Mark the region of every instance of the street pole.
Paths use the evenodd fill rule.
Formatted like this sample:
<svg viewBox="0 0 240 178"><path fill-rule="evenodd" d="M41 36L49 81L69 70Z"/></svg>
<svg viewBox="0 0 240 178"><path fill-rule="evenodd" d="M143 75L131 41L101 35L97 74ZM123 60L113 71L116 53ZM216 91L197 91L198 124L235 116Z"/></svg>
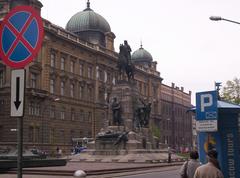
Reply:
<svg viewBox="0 0 240 178"><path fill-rule="evenodd" d="M213 21L220 21L221 20L233 23L238 24L240 24L240 22L235 21L223 18L219 16L210 16L209 19Z"/></svg>
<svg viewBox="0 0 240 178"><path fill-rule="evenodd" d="M18 69L16 70L12 70L11 73L11 107L10 116L12 117L16 117L17 121L17 151L18 149L17 156L17 171L18 171L17 175L18 178L22 178L22 174L23 156L23 128L24 108L24 101L25 91L26 83L25 85L26 77L26 70L24 69Z"/></svg>
<svg viewBox="0 0 240 178"><path fill-rule="evenodd" d="M19 117L18 119L17 117L18 131L18 146L17 144L18 150L17 165L18 178L22 178L22 164L23 158L22 160L23 146L23 117Z"/></svg>

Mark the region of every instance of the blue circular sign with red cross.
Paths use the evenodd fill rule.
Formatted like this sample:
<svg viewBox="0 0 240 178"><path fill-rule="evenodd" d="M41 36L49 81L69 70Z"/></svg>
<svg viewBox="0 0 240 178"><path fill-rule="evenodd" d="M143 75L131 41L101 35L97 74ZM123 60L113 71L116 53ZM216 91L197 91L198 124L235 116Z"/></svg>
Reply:
<svg viewBox="0 0 240 178"><path fill-rule="evenodd" d="M36 11L32 7L28 6L17 6L8 13L5 17L1 24L0 29L0 44L1 42L0 51L0 56L3 60L5 64L13 68L23 68L29 63L30 63L37 54L41 47L43 36L43 24L42 19Z"/></svg>

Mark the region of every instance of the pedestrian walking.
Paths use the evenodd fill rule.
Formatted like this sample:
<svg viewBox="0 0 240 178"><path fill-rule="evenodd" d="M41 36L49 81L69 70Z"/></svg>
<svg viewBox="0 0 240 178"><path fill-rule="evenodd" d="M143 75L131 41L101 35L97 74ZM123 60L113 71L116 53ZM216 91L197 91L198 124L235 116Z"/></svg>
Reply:
<svg viewBox="0 0 240 178"><path fill-rule="evenodd" d="M223 173L221 171L219 163L217 159L218 154L216 150L210 150L209 152L208 150L207 157L208 163L201 166L196 169L194 176L194 178L224 178Z"/></svg>
<svg viewBox="0 0 240 178"><path fill-rule="evenodd" d="M185 162L184 163L180 169L180 172L181 178L193 178L194 176L194 174L196 170L200 165L200 162L198 161L199 155L197 151L191 151L189 155L190 159Z"/></svg>
<svg viewBox="0 0 240 178"><path fill-rule="evenodd" d="M171 154L171 149L172 148L168 147L168 163L171 163L171 156L172 152Z"/></svg>

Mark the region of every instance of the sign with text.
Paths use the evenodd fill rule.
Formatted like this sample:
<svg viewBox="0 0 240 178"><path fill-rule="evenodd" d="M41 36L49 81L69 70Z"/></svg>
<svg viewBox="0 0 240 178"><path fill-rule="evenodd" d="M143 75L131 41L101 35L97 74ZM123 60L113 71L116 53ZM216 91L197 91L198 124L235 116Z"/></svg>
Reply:
<svg viewBox="0 0 240 178"><path fill-rule="evenodd" d="M218 130L217 124L217 120L198 120L200 121L196 121L196 130L200 132L204 132L202 131L209 132L214 132Z"/></svg>
<svg viewBox="0 0 240 178"><path fill-rule="evenodd" d="M217 122L218 113L217 104L217 91L206 91L208 92L204 92L196 93L196 127L197 131L202 132L216 132L218 128L217 127L218 123Z"/></svg>
<svg viewBox="0 0 240 178"><path fill-rule="evenodd" d="M238 134L236 129L232 130L224 130L223 133L223 150L225 154L223 156L227 163L222 166L224 170L225 175L224 175L225 177L234 178L238 178L240 175L238 170L240 165L239 158L239 153L238 148L239 150L239 144L237 138L237 134Z"/></svg>
<svg viewBox="0 0 240 178"><path fill-rule="evenodd" d="M196 120L208 120L217 119L217 91L206 91L208 92L204 92L196 93Z"/></svg>
<svg viewBox="0 0 240 178"><path fill-rule="evenodd" d="M14 117L23 117L24 113L24 98L25 80L25 71L24 69L20 69L18 70L12 70L11 83L11 116Z"/></svg>

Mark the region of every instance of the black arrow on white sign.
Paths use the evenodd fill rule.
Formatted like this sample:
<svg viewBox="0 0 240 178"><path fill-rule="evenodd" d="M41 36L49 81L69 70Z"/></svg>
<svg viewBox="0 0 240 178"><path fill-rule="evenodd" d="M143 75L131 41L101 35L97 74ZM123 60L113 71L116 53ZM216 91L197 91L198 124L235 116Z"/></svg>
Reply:
<svg viewBox="0 0 240 178"><path fill-rule="evenodd" d="M14 117L23 117L24 113L24 103L25 79L25 73L26 73L25 69L15 69L17 70L12 70L11 81L11 116Z"/></svg>
<svg viewBox="0 0 240 178"><path fill-rule="evenodd" d="M14 102L16 108L18 111L18 109L21 104L20 97L19 98L20 94L20 77L17 77L16 80L16 98Z"/></svg>

